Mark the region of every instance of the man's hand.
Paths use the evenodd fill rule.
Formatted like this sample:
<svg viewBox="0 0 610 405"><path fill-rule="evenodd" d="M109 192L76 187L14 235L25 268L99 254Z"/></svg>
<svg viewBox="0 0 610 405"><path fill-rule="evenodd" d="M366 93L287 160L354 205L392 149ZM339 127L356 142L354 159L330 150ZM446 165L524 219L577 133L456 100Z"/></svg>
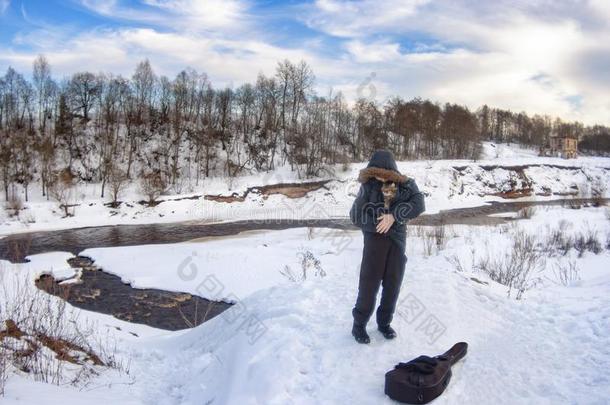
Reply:
<svg viewBox="0 0 610 405"><path fill-rule="evenodd" d="M382 214L378 219L378 223L376 227L376 231L383 234L387 233L395 221L395 219L392 214Z"/></svg>

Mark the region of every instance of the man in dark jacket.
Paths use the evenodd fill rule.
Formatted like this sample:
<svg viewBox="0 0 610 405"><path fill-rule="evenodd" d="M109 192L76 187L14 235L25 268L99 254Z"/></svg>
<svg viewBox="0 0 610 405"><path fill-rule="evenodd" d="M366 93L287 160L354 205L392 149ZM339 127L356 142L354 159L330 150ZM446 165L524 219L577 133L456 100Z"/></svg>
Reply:
<svg viewBox="0 0 610 405"><path fill-rule="evenodd" d="M406 222L420 215L425 210L424 199L414 180L399 173L397 166L391 152L384 150L374 152L367 167L359 173L360 189L350 211L351 221L363 231L364 246L360 272L358 297L352 313L354 318L352 333L358 343L369 343L370 339L366 331L366 325L373 313L379 288L383 286L380 304L376 313L378 329L386 339L396 338L396 333L390 325L398 298L407 260L405 255L406 233Z"/></svg>

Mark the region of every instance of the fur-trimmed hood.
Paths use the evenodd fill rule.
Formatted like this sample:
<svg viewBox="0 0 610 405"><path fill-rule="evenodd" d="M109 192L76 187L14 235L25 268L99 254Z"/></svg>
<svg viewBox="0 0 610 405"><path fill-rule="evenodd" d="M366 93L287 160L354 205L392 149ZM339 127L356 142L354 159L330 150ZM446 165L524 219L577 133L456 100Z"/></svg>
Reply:
<svg viewBox="0 0 610 405"><path fill-rule="evenodd" d="M381 168L373 167L368 167L361 170L359 174L358 181L361 183L366 183L369 179L374 178L379 178L385 181L391 181L397 183L403 183L407 181L408 177L394 171Z"/></svg>
<svg viewBox="0 0 610 405"><path fill-rule="evenodd" d="M397 183L403 183L407 181L408 177L401 174L399 172L393 156L391 152L386 150L376 150L373 154L367 167L360 171L358 179L360 183L365 183L372 178L379 178L385 181L391 181Z"/></svg>

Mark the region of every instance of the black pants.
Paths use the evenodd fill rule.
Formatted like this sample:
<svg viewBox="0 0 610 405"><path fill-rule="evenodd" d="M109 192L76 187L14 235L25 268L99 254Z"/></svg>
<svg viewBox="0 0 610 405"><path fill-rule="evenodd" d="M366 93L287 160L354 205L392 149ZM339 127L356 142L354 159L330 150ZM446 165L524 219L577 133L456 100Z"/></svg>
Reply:
<svg viewBox="0 0 610 405"><path fill-rule="evenodd" d="M377 295L380 285L383 286L380 304L376 313L377 322L379 326L389 325L392 320L400 290L407 259L402 249L387 236L383 234L364 232L364 246L360 272L358 297L354 308L352 312L355 324L365 326L369 320L374 310Z"/></svg>

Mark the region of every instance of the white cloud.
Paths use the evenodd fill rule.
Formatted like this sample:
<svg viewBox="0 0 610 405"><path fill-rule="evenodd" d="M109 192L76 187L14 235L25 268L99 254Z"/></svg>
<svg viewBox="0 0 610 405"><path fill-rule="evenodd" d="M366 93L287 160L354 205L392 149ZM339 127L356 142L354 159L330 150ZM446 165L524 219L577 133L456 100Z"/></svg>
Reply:
<svg viewBox="0 0 610 405"><path fill-rule="evenodd" d="M332 35L343 37L359 37L375 31L381 28L389 28L401 26L406 19L414 15L419 7L429 2L431 0L386 0L382 1L372 0L356 1L334 0L316 0L305 21L310 27L322 30Z"/></svg>
<svg viewBox="0 0 610 405"><path fill-rule="evenodd" d="M306 60L313 66L322 66L326 63L314 54L301 49L289 49L277 47L256 39L227 39L215 38L195 33L163 32L148 28L137 29L95 30L72 37L59 31L39 31L20 38L22 45L29 45L32 49L27 52L19 52L0 47L0 66L11 65L23 72L28 72L35 57L40 53L44 53L53 67L53 71L59 74L71 74L78 71L109 72L130 76L137 63L144 58L148 58L157 72L172 77L187 66L207 73L215 86L238 85L247 81L255 81L259 70L272 76L278 61L287 58L294 61ZM337 68L334 72L332 64L315 71L332 76L341 71ZM39 38L53 38L49 40L40 42Z"/></svg>
<svg viewBox="0 0 610 405"><path fill-rule="evenodd" d="M0 45L0 67L10 64L25 72L30 70L33 59L40 51L47 55L56 73L67 74L82 70L105 71L130 75L139 60L149 58L158 73L173 76L188 66L207 73L216 87L255 80L259 71L272 75L279 60L307 60L316 74L318 91L325 96L330 88L344 92L347 99L354 101L362 84L373 87L378 101L397 94L405 98L422 97L443 102L457 102L476 108L483 104L595 123L610 124L610 102L607 97L610 87L610 29L604 19L608 10L603 0L593 0L587 5L523 0L482 3L469 0L436 2L391 0L387 2L320 0L300 11L312 29L338 36L331 42L323 35L305 40L291 48L272 42L274 30L243 1L146 0L148 6L137 10L123 6L118 0L81 0L94 13L113 15L135 22L116 29L94 29L76 34L48 26L17 36L14 42L29 51L19 51ZM159 24L159 28L141 27L137 22Z"/></svg>
<svg viewBox="0 0 610 405"><path fill-rule="evenodd" d="M243 1L233 0L144 0L145 3L171 13L180 19L180 24L188 23L191 27L196 28L200 27L207 28L235 28L244 23L246 19L246 14L248 7Z"/></svg>
<svg viewBox="0 0 610 405"><path fill-rule="evenodd" d="M481 2L471 0L426 2L407 2L405 9L399 10L390 2L318 0L306 21L310 27L337 37L350 38L345 46L353 63L377 63L377 80L382 81L396 93L407 97L414 96L432 97L444 101L465 103L473 108L485 103L495 106L580 120L610 124L610 108L606 95L610 89L610 70L608 66L610 51L609 3L604 0L591 0L587 2L550 2L545 0ZM408 42L412 37L414 53L396 54L397 49L389 46L397 37ZM541 73L552 78L552 85L544 85L530 79Z"/></svg>
<svg viewBox="0 0 610 405"><path fill-rule="evenodd" d="M385 43L381 42L369 43L365 43L359 40L353 40L346 43L346 48L356 61L361 63L384 62L395 60L400 57L399 44L397 43Z"/></svg>
<svg viewBox="0 0 610 405"><path fill-rule="evenodd" d="M180 31L202 31L215 29L232 30L236 31L250 26L247 16L248 4L241 0L143 0L144 7L135 8L123 5L120 0L80 0L81 5L92 12L109 17L144 23L149 23L174 29Z"/></svg>

